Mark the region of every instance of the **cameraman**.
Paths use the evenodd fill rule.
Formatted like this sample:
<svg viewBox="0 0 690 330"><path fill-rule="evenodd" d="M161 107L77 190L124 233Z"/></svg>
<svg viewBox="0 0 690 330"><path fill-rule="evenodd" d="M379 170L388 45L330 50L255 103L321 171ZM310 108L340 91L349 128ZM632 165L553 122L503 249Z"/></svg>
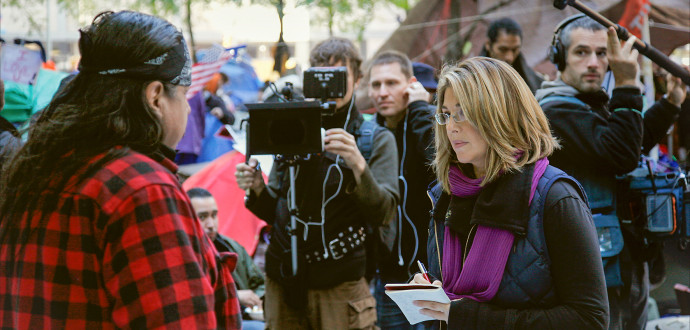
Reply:
<svg viewBox="0 0 690 330"><path fill-rule="evenodd" d="M286 163L277 163L271 171L268 186L264 183L256 160L251 158L247 164L238 164L235 174L239 187L250 192L246 202L247 208L272 225L271 239L266 255L266 285L264 310L267 329L315 328L319 329L374 328L376 320L375 302L364 277L367 259L364 241L361 235L367 226L378 226L393 218L398 199L397 168L397 150L393 134L385 129L377 128L374 132L370 158L366 160L357 145L358 132L364 120L355 107L353 92L361 76L360 70L361 58L353 43L347 39L331 38L317 44L310 54L311 66L347 67L347 92L344 98L335 100L337 109L334 114L323 117L322 125L326 129L325 152L298 163L295 182L298 224L296 230L298 241L298 274L292 277L289 227L290 221L287 194L289 187Z"/></svg>

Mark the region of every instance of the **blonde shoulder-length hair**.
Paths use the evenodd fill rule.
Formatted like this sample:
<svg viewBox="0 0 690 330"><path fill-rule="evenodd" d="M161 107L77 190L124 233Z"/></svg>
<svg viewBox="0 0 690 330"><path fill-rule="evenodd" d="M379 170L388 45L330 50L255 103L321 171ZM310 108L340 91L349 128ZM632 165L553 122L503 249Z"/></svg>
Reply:
<svg viewBox="0 0 690 330"><path fill-rule="evenodd" d="M482 185L492 182L503 172L519 171L526 165L548 156L559 147L558 141L552 136L547 119L527 85L518 73L509 65L501 61L485 57L474 57L453 65L445 65L440 74L437 92L439 102L435 113L441 113L446 91L452 91L465 115L469 123L475 127L488 146L486 157L486 173ZM437 178L446 193L450 193L448 174L451 166L460 166L459 162L446 133L446 126L434 123L436 153L433 165Z"/></svg>

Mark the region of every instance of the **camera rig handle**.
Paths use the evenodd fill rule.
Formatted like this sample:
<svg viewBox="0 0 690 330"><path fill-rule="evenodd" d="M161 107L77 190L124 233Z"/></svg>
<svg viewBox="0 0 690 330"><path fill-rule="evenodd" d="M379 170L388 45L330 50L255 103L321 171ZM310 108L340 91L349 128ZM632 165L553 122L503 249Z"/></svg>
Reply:
<svg viewBox="0 0 690 330"><path fill-rule="evenodd" d="M329 101L325 98L322 98L321 101L321 107L324 112L324 113L333 114L335 113L336 109L336 102L334 101Z"/></svg>

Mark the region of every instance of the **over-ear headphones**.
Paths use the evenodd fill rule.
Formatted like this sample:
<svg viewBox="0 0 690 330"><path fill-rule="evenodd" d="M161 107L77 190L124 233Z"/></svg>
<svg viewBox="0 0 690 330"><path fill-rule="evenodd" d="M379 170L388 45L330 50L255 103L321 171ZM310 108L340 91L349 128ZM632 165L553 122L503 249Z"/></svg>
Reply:
<svg viewBox="0 0 690 330"><path fill-rule="evenodd" d="M548 52L549 60L554 63L559 71L564 71L566 64L566 59L567 49L564 49L563 45L561 41L561 32L567 25L576 20L586 16L586 15L581 13L581 14L574 15L565 19L559 23L554 31L552 42Z"/></svg>

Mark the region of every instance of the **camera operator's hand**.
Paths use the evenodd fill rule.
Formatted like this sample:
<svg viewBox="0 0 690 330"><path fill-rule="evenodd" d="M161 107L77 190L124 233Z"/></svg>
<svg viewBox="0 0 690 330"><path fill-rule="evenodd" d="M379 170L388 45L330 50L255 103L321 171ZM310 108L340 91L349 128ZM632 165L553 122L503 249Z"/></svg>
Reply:
<svg viewBox="0 0 690 330"><path fill-rule="evenodd" d="M245 190L251 189L257 197L262 192L265 187L265 184L260 169L258 169L258 161L254 158L250 158L248 163L240 163L236 165L236 171L235 173L236 181L240 189Z"/></svg>
<svg viewBox="0 0 690 330"><path fill-rule="evenodd" d="M638 59L639 54L637 50L632 48L634 43L637 38L631 35L627 41L621 47L616 31L612 26L607 30L608 36L608 47L607 58L615 79L616 87L625 86L637 86L637 74L639 70Z"/></svg>
<svg viewBox="0 0 690 330"><path fill-rule="evenodd" d="M666 77L667 87L667 93L665 96L668 101L678 107L685 101L687 92L686 90L686 86L679 77L676 77L668 73ZM685 70L690 71L690 67L686 66L683 66Z"/></svg>
<svg viewBox="0 0 690 330"><path fill-rule="evenodd" d="M405 92L407 95L407 106L416 101L422 101L429 102L430 98L430 93L428 93L421 83L417 81L413 81L408 87Z"/></svg>
<svg viewBox="0 0 690 330"><path fill-rule="evenodd" d="M352 170L356 181L359 184L361 176L366 167L366 161L358 149L354 136L340 128L334 128L326 131L326 135L324 139L325 147L325 151L341 156L346 163Z"/></svg>

